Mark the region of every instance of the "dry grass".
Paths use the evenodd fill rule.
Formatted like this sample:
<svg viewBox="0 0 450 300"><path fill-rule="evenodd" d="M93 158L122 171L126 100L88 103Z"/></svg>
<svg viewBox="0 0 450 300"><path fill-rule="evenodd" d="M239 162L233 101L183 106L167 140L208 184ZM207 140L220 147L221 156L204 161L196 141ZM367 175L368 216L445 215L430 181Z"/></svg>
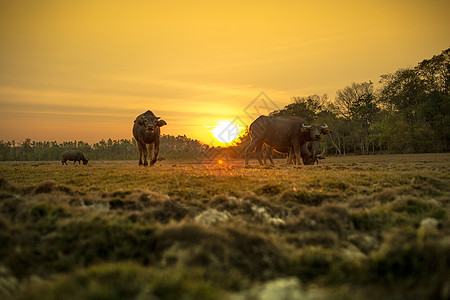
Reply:
<svg viewBox="0 0 450 300"><path fill-rule="evenodd" d="M238 291L254 289L257 283L293 276L301 280L307 290L309 284L323 290L322 299L333 299L334 295L349 299L407 299L416 294L421 298L444 298L450 296L450 279L447 271L450 267L450 154L329 157L318 166L288 167L280 160L276 166L258 167L255 161L250 168L244 168L242 161L227 162L223 165L162 162L153 167L139 167L135 161L111 162L92 161L86 166L61 166L58 162L4 163L0 164L0 297L34 299L37 291L48 298L69 299L79 297L87 299L145 299L155 297L166 299L212 299L227 297ZM90 279L98 285L86 287L83 293L67 293L84 286ZM130 279L141 284L123 285L121 281ZM173 277L167 282L163 276Z"/></svg>

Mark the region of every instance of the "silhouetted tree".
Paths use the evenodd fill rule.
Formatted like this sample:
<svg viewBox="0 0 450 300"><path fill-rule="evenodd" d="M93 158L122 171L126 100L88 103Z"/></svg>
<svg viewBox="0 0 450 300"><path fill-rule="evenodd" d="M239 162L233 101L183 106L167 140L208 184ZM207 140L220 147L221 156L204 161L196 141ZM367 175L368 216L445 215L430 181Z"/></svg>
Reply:
<svg viewBox="0 0 450 300"><path fill-rule="evenodd" d="M380 110L377 105L373 89L373 84L370 80L369 82L357 83L353 83L341 90L337 90L336 102L336 106L341 116L350 122L348 124L351 128L351 132L358 137L361 154L369 154L369 130L374 121L376 116Z"/></svg>
<svg viewBox="0 0 450 300"><path fill-rule="evenodd" d="M324 109L325 105L328 101L328 96L325 94L321 96L315 95L304 97L292 97L293 102L287 105L282 109L274 111L269 115L273 116L297 116L303 118L306 122L311 123L316 119L318 113Z"/></svg>
<svg viewBox="0 0 450 300"><path fill-rule="evenodd" d="M384 105L395 117L397 122L401 122L409 125L405 134L409 135L408 152L417 152L448 151L450 148L450 120L449 116L450 108L450 93L449 89L450 81L450 48L430 59L423 61L413 68L401 69L394 73L381 76L382 87L380 93L380 99Z"/></svg>

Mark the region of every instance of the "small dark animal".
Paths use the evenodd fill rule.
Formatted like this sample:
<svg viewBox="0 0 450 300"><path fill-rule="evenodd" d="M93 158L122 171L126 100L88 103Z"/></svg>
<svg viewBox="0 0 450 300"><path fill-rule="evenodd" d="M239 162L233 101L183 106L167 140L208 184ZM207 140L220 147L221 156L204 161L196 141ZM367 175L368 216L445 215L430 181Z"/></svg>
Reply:
<svg viewBox="0 0 450 300"><path fill-rule="evenodd" d="M138 116L134 122L133 129L133 135L137 142L140 157L139 158L139 165L147 166L148 162L147 158L151 153L150 157L151 157L150 163L151 167L157 161L157 157L159 152L160 138L160 127L168 124L163 120L158 120L161 118L156 116L149 110L144 113ZM147 144L149 145L147 150Z"/></svg>
<svg viewBox="0 0 450 300"><path fill-rule="evenodd" d="M262 165L261 149L264 144L281 153L289 153L289 149L292 149L298 165L300 163L300 158L302 158L304 164L314 164L322 154L319 154L320 142L321 135L331 133L331 130L325 125L306 125L305 121L299 117L285 116L267 117L269 116L260 116L249 127L251 142L246 151L245 165L248 166L249 154L255 150L259 163Z"/></svg>
<svg viewBox="0 0 450 300"><path fill-rule="evenodd" d="M77 160L80 165L82 160L84 165L85 165L89 162L88 161L80 150L68 150L62 153L62 159L61 161L63 165L66 164L67 166L67 160L72 161L74 161L74 165Z"/></svg>

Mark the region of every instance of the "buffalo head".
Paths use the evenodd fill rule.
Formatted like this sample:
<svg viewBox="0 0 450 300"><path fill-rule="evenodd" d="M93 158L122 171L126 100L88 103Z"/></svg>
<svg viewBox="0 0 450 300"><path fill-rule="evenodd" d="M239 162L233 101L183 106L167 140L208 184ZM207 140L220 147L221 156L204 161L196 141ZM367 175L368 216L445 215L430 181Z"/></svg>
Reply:
<svg viewBox="0 0 450 300"><path fill-rule="evenodd" d="M326 124L322 126L320 125L310 125L302 124L301 132L304 134L305 140L309 142L310 141L320 140L322 134L327 134L331 133L331 131Z"/></svg>
<svg viewBox="0 0 450 300"><path fill-rule="evenodd" d="M152 112L148 110L147 112L138 116L134 122L140 126L144 126L146 131L151 132L153 132L157 127L161 127L168 124L163 120L160 120L160 117L156 117Z"/></svg>
<svg viewBox="0 0 450 300"><path fill-rule="evenodd" d="M302 148L302 158L305 165L310 165L316 163L319 159L323 159L323 153L319 153L320 147L320 143L321 135L328 134L332 133L326 124L321 126L322 125L308 125L302 124L301 131L303 135L306 142L307 142Z"/></svg>

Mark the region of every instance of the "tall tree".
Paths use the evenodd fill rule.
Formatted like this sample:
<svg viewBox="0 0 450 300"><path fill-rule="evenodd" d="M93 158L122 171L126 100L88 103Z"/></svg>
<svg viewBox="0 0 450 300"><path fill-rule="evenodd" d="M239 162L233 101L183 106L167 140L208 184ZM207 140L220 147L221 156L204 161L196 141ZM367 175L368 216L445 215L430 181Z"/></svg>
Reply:
<svg viewBox="0 0 450 300"><path fill-rule="evenodd" d="M318 113L323 110L328 100L328 96L325 94L321 96L317 95L313 95L306 97L292 97L293 102L285 106L283 109L274 111L269 115L274 116L297 116L303 118L306 122L311 123L316 119Z"/></svg>
<svg viewBox="0 0 450 300"><path fill-rule="evenodd" d="M411 137L409 144L409 148L415 152L450 151L450 120L449 116L450 108L450 48L432 58L421 62L416 67L407 69L402 69L392 74L381 75L381 79L382 87L380 91L380 100L397 118L401 118L405 123L409 124L408 132Z"/></svg>
<svg viewBox="0 0 450 300"><path fill-rule="evenodd" d="M337 90L336 103L336 107L342 117L349 121L348 126L351 126L351 132L358 138L361 154L369 154L369 130L375 119L379 111L373 89L373 84L370 80L369 82L357 83L353 83L341 90Z"/></svg>

